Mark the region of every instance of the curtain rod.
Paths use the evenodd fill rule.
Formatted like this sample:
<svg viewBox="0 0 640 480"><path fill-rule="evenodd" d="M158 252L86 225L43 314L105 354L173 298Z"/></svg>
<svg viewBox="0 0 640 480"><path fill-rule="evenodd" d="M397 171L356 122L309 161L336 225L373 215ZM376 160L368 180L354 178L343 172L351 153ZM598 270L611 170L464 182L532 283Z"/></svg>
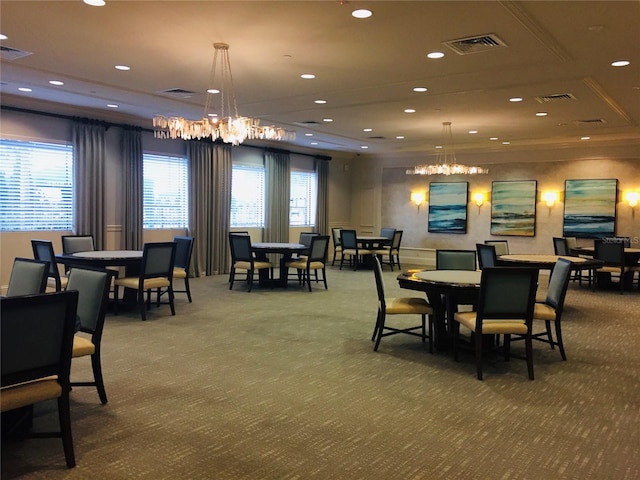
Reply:
<svg viewBox="0 0 640 480"><path fill-rule="evenodd" d="M83 117L40 111L4 105L0 105L0 109L30 114L69 120L73 121L80 120L96 122L106 127L107 129L111 127L128 128L134 127L146 132L154 133L153 129L138 126L92 119ZM269 152L275 153L292 154L311 157L320 160L330 161L331 157L329 156L290 151L288 150L269 147L263 147L247 144L243 144L243 146L259 149Z"/></svg>

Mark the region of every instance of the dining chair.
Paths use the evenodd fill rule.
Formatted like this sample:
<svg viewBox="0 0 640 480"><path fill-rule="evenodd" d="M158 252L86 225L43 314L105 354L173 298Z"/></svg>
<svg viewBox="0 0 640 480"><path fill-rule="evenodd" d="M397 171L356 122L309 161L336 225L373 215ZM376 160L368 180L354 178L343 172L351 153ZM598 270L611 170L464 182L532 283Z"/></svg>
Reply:
<svg viewBox="0 0 640 480"><path fill-rule="evenodd" d="M311 239L310 246L306 257L291 261L285 264L286 269L291 268L296 269L298 276L300 286L307 284L310 292L312 291L311 280L311 271L314 271L316 284L320 280L318 274L319 269L322 273L322 280L326 289L328 288L326 276L326 271L325 267L327 260L328 247L330 238L329 236L314 235Z"/></svg>
<svg viewBox="0 0 640 480"><path fill-rule="evenodd" d="M176 245L175 263L173 273L173 280L178 279L183 279L184 283L184 290L179 290L173 289L174 294L177 293L186 293L189 302L191 303L192 299L189 282L191 258L192 256L194 242L194 238L190 236L175 236L174 241ZM165 289L161 294L168 293Z"/></svg>
<svg viewBox="0 0 640 480"><path fill-rule="evenodd" d="M421 337L423 344L428 340L429 353L433 351L433 340L434 310L424 297L386 297L384 281L382 269L380 262L377 257L374 257L374 273L378 298L378 308L376 321L371 340L375 342L373 351L377 351L383 337L399 334L406 334ZM387 315L421 315L421 323L416 326L391 326L387 324Z"/></svg>
<svg viewBox="0 0 640 480"><path fill-rule="evenodd" d="M477 257L480 269L482 270L485 268L491 268L497 266L497 256L496 249L494 245L482 244L476 244Z"/></svg>
<svg viewBox="0 0 640 480"><path fill-rule="evenodd" d="M341 229L340 234L341 234L342 254L339 268L341 271L345 258L348 258L350 267L351 265L354 271L357 271L358 264L362 255L374 255L375 251L373 250L359 248L356 230L346 229Z"/></svg>
<svg viewBox="0 0 640 480"><path fill-rule="evenodd" d="M61 438L67 467L72 468L76 463L73 444L70 413L69 393L71 388L69 380L73 339L75 328L78 291L65 291L42 294L0 298L1 346L1 382L0 409L2 413L27 407L43 401L56 399L57 403L59 430L51 432L30 432L26 435L30 438Z"/></svg>
<svg viewBox="0 0 640 480"><path fill-rule="evenodd" d="M477 270L476 254L476 250L462 250L440 249L436 249L436 270Z"/></svg>
<svg viewBox="0 0 640 480"><path fill-rule="evenodd" d="M640 270L633 266L625 265L624 241L610 241L607 239L596 239L594 242L594 259L604 262L604 265L596 269L596 282L599 287L605 277L611 278L617 277L621 296L624 292L627 277L633 279L634 272Z"/></svg>
<svg viewBox="0 0 640 480"><path fill-rule="evenodd" d="M39 260L16 257L14 261L6 293L7 297L45 293L50 266L49 261L43 261Z"/></svg>
<svg viewBox="0 0 640 480"><path fill-rule="evenodd" d="M390 245L387 246L380 249L376 249L374 253L378 256L382 265L388 264L393 272L394 265L397 265L400 270L401 266L399 256L401 241L402 243L403 231L394 229Z"/></svg>
<svg viewBox="0 0 640 480"><path fill-rule="evenodd" d="M332 228L332 238L334 247L332 261L332 267L335 263L336 257L339 252L342 256L342 247L340 233L341 228Z"/></svg>
<svg viewBox="0 0 640 480"><path fill-rule="evenodd" d="M101 364L101 341L105 320L111 282L114 271L73 267L70 271L67 291L74 290L78 291L77 320L79 324L78 332L74 336L73 342L72 359L90 355L94 381L72 381L70 386L92 386L96 388L102 405L108 402L103 379Z"/></svg>
<svg viewBox="0 0 640 480"><path fill-rule="evenodd" d="M248 292L251 292L253 284L254 272L269 268L270 275L270 279L273 279L273 265L270 261L257 260L254 256L251 247L251 238L246 235L236 235L229 233L229 241L231 253L231 267L229 277L229 289L232 290L236 275L239 271L246 271L246 281L248 284Z"/></svg>
<svg viewBox="0 0 640 480"><path fill-rule="evenodd" d="M46 261L49 262L49 269L48 274L47 287L53 288L56 291L60 291L65 289L67 284L68 279L66 275L60 275L60 274L53 247L53 242L46 240L36 240L32 239L31 241L33 253L36 260Z"/></svg>
<svg viewBox="0 0 640 480"><path fill-rule="evenodd" d="M486 245L492 245L495 247L496 251L496 255L505 255L509 254L509 248L508 241L506 240L487 240L483 243Z"/></svg>
<svg viewBox="0 0 640 480"><path fill-rule="evenodd" d="M164 304L168 304L171 310L171 314L175 316L174 295L172 284L176 247L176 242L155 242L153 243L145 243L143 249L143 256L139 275L117 278L114 282L115 288L114 292L115 308L116 314L119 300L119 286L137 291L137 302L139 306L142 320L146 320L146 311L150 309L152 290L156 289L157 295L156 305L161 305L160 299L161 289L168 289L167 293L168 299ZM146 309L145 306L145 291L146 293Z"/></svg>
<svg viewBox="0 0 640 480"><path fill-rule="evenodd" d="M531 329L532 325L539 269L531 268L505 267L484 267L482 273L477 309L469 312L458 312L453 315L454 360L459 361L459 349L460 325L466 327L472 334L472 346L475 351L477 376L480 381L483 377L483 351L486 347L483 337L488 336L494 338L498 335L504 335L504 341L501 347L505 360L509 360L510 352L511 335L524 336L528 374L530 381L534 378Z"/></svg>
<svg viewBox="0 0 640 480"><path fill-rule="evenodd" d="M568 256L570 253L568 245L566 238L562 237L553 237L552 240L553 241L554 253L556 255Z"/></svg>
<svg viewBox="0 0 640 480"><path fill-rule="evenodd" d="M549 281L546 297L544 301L535 303L534 308L531 339L549 344L551 349L555 349L556 344L558 346L562 359L566 362L566 356L563 341L561 325L561 320L564 303L571 275L571 267L572 263L568 260L561 258L557 260L552 272ZM535 332L535 326L541 322L545 322L545 331ZM555 326L555 340L554 340L551 327L552 322ZM513 336L512 341L526 338L522 336Z"/></svg>
<svg viewBox="0 0 640 480"><path fill-rule="evenodd" d="M390 242L393 238L394 234L396 230L395 228L384 227L380 229L380 236L388 238Z"/></svg>
<svg viewBox="0 0 640 480"><path fill-rule="evenodd" d="M64 235L61 237L62 243L62 249L64 254L72 254L77 252L88 251L94 251L95 249L94 239L93 235Z"/></svg>

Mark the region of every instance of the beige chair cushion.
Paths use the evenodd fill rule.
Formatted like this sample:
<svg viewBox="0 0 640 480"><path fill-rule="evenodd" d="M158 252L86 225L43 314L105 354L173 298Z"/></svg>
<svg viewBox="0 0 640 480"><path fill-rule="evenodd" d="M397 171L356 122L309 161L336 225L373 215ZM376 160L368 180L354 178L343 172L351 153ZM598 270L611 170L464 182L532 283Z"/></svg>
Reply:
<svg viewBox="0 0 640 480"><path fill-rule="evenodd" d="M386 306L385 314L422 314L431 315L434 313L433 309L425 299L416 297L399 297L395 298L385 298Z"/></svg>
<svg viewBox="0 0 640 480"><path fill-rule="evenodd" d="M556 312L554 308L544 303L536 303L534 307L534 319L540 320L551 321L556 321Z"/></svg>
<svg viewBox="0 0 640 480"><path fill-rule="evenodd" d="M53 289L50 291L54 291L56 288L56 283L54 278L49 277L47 280L47 288L49 289ZM64 290L66 289L68 282L68 277L64 276L60 276L61 285L61 289Z"/></svg>
<svg viewBox="0 0 640 480"><path fill-rule="evenodd" d="M272 266L269 262L259 261L254 261L254 270L258 270L266 268L271 268ZM239 261L234 264L235 269L241 269L248 270L252 267L250 262L243 261Z"/></svg>
<svg viewBox="0 0 640 480"><path fill-rule="evenodd" d="M143 289L146 290L151 289L168 287L170 283L167 277L157 277L144 280ZM116 285L128 288L137 289L139 285L139 281L138 277L125 277L120 279L116 279L115 283Z"/></svg>
<svg viewBox="0 0 640 480"><path fill-rule="evenodd" d="M173 274L173 278L178 278L183 279L187 277L187 273L185 269L181 267L174 267Z"/></svg>
<svg viewBox="0 0 640 480"><path fill-rule="evenodd" d="M29 382L0 389L0 411L4 412L10 410L30 405L46 400L60 397L62 393L62 388L60 384L57 380L57 376L51 376Z"/></svg>
<svg viewBox="0 0 640 480"><path fill-rule="evenodd" d="M95 346L90 339L84 337L76 334L73 340L73 348L72 357L80 357L95 354Z"/></svg>
<svg viewBox="0 0 640 480"><path fill-rule="evenodd" d="M375 250L363 249L358 249L358 252L357 250L358 255L371 255L375 254ZM354 249L344 249L343 251L343 255L350 255L355 256L356 254L356 250Z"/></svg>
<svg viewBox="0 0 640 480"><path fill-rule="evenodd" d="M285 265L288 267L297 269L306 270L307 266L307 259L303 259L295 261L289 262ZM309 268L313 270L320 269L324 268L324 263L319 261L314 261L310 263Z"/></svg>
<svg viewBox="0 0 640 480"><path fill-rule="evenodd" d="M482 334L526 334L528 330L526 324L523 320L515 319L502 319L498 320L484 319L482 327ZM476 332L476 312L459 312L454 315L455 320L466 327L470 330Z"/></svg>

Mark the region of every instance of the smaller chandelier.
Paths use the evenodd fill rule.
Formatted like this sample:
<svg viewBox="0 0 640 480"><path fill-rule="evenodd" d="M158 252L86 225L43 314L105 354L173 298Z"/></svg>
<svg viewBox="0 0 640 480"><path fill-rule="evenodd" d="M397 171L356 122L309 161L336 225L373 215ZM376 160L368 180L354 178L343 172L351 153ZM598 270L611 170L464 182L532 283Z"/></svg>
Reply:
<svg viewBox="0 0 640 480"><path fill-rule="evenodd" d="M482 167L472 166L457 163L455 152L453 149L453 143L451 126L451 122L443 122L443 131L442 138L443 142L440 151L437 156L435 164L425 164L417 165L411 169L406 170L406 174L429 175L463 175L484 174L488 174L488 169Z"/></svg>
<svg viewBox="0 0 640 480"><path fill-rule="evenodd" d="M191 120L181 117L167 117L160 115L153 117L154 134L156 138L165 138L189 140L193 139L210 138L214 141L219 138L226 143L238 145L247 139L272 140L291 140L295 139L295 133L276 126L261 126L259 120L254 118L241 116L238 113L229 58L229 45L224 43L214 43L214 54L211 72L211 84L207 92L206 102L202 120ZM219 111L215 111L216 98L220 99L217 105Z"/></svg>

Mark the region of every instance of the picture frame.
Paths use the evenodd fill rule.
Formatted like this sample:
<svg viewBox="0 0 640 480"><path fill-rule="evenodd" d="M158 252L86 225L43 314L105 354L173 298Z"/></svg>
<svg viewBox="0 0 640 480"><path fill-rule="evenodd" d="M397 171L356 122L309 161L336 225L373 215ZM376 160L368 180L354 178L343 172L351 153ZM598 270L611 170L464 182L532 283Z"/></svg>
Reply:
<svg viewBox="0 0 640 480"><path fill-rule="evenodd" d="M436 183L430 183L429 190L428 221L428 232L433 233L465 234L467 227L468 183L468 182L440 182Z"/></svg>
<svg viewBox="0 0 640 480"><path fill-rule="evenodd" d="M518 236L535 236L536 212L537 180L523 180L519 181L492 181L491 208L491 216L490 235Z"/></svg>
<svg viewBox="0 0 640 480"><path fill-rule="evenodd" d="M563 236L568 237L595 239L615 236L617 195L618 195L618 179L574 179L565 181L565 194L563 224Z"/></svg>

